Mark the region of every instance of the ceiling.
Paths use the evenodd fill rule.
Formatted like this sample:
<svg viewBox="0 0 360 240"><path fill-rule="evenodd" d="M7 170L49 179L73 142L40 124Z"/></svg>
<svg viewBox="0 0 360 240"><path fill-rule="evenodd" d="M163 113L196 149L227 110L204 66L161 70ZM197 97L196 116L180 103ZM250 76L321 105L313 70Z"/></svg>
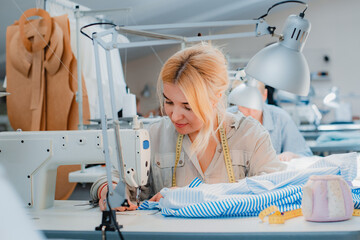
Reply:
<svg viewBox="0 0 360 240"><path fill-rule="evenodd" d="M98 10L120 8L130 8L131 10L127 13L117 13L107 14L106 18L112 20L115 24L122 25L138 25L155 24L174 23L231 20L251 19L256 18L266 13L267 9L275 3L280 2L279 0L226 0L222 1L216 0L151 0L90 0L74 0L78 3L94 10ZM30 8L44 6L44 0L0 0L2 6L0 10L0 80L5 76L5 70L6 28L19 18L23 12ZM293 7L293 4L284 4L271 11L273 12L278 11L284 8ZM139 57L151 50L139 50L131 56ZM183 34L183 32L175 32L175 34Z"/></svg>

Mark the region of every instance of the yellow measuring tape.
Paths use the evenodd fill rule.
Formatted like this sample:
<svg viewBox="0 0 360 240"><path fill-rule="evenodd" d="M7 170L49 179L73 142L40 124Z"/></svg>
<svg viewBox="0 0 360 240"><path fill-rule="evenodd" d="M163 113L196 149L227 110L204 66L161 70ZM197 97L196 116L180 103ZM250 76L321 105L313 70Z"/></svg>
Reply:
<svg viewBox="0 0 360 240"><path fill-rule="evenodd" d="M174 169L173 173L172 182L172 187L175 187L176 185L176 168L178 164L180 157L182 145L184 135L183 134L179 134L177 139L176 150L176 156Z"/></svg>
<svg viewBox="0 0 360 240"><path fill-rule="evenodd" d="M286 220L300 216L302 216L302 210L300 209L293 210L282 213L279 210L277 206L271 206L267 208L260 212L259 217L262 221L263 222L265 222L264 218L267 216L269 216L269 223L272 224L281 224L285 223ZM360 216L360 209L354 209L353 214L353 216Z"/></svg>
<svg viewBox="0 0 360 240"><path fill-rule="evenodd" d="M356 216L360 216L360 209L354 209L353 212L353 214L351 215Z"/></svg>
<svg viewBox="0 0 360 240"><path fill-rule="evenodd" d="M222 125L219 129L220 137L223 150L225 163L228 176L229 180L230 183L234 183L235 181L231 158L225 131ZM176 156L174 170L172 180L172 187L176 187L176 170L180 157L183 139L184 135L180 134L179 134L177 139L176 150ZM220 124L220 118L218 118Z"/></svg>
<svg viewBox="0 0 360 240"><path fill-rule="evenodd" d="M285 220L300 216L302 216L302 212L301 209L298 209L289 211L282 213L279 210L277 206L271 206L267 208L260 212L259 217L262 221L263 222L265 222L264 218L267 216L269 216L269 223L272 224L282 224L286 221Z"/></svg>
<svg viewBox="0 0 360 240"><path fill-rule="evenodd" d="M225 131L222 125L219 129L220 137L223 150L224 158L227 172L230 184L235 182L235 179L232 165L232 161L230 155L230 153L227 140ZM220 118L219 121L220 123Z"/></svg>

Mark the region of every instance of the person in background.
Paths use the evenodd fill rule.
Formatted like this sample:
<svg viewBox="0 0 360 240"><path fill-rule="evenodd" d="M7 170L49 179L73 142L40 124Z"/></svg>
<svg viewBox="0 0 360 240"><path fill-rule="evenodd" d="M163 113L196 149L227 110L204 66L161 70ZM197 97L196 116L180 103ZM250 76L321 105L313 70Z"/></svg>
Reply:
<svg viewBox="0 0 360 240"><path fill-rule="evenodd" d="M168 59L161 71L158 82L158 92L163 109L167 116L150 126L149 131L151 146L151 160L149 182L147 186L142 188L141 200L152 197L150 201L158 201L162 196L160 192L163 188L182 187L189 185L196 177L207 184L233 182L242 178L280 171L286 168L285 164L280 162L273 147L268 133L259 122L251 118L247 118L241 114L236 115L226 112L225 101L225 92L229 84L226 59L220 50L206 43L202 43L181 50ZM106 207L106 196L107 188L98 187L105 190L98 192L100 198L99 205L103 211ZM137 209L131 203L129 207L115 208L120 211ZM180 150L179 161L175 161L177 149ZM229 172L229 167L233 173ZM224 148L230 149L225 151Z"/></svg>
<svg viewBox="0 0 360 240"><path fill-rule="evenodd" d="M299 131L298 128L287 112L279 107L272 105L266 104L265 102L267 99L267 90L264 85L264 84L258 81L257 86L262 96L264 102L262 111L239 106L229 108L228 111L235 113L239 111L246 116L251 116L262 124L265 128L269 132L273 146L278 156L281 161L289 161L294 158L298 158L304 156L312 156L313 154L309 147L308 147L304 138Z"/></svg>
<svg viewBox="0 0 360 240"><path fill-rule="evenodd" d="M143 116L141 112L140 102L140 98L136 96L136 111L138 116L141 117Z"/></svg>

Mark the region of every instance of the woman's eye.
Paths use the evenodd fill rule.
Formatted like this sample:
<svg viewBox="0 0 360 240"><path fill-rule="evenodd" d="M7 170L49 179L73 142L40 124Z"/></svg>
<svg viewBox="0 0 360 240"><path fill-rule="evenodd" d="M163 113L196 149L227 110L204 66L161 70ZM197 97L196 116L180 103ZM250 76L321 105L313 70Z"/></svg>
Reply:
<svg viewBox="0 0 360 240"><path fill-rule="evenodd" d="M172 105L170 104L174 104L173 103L169 101L165 101L165 104Z"/></svg>
<svg viewBox="0 0 360 240"><path fill-rule="evenodd" d="M191 108L185 106L184 108L189 111L191 111Z"/></svg>

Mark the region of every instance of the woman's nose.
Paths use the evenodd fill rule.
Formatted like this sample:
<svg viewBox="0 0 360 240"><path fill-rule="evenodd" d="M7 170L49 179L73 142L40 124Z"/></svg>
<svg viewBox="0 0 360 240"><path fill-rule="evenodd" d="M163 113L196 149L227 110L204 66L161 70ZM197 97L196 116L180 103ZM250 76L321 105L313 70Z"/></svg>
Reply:
<svg viewBox="0 0 360 240"><path fill-rule="evenodd" d="M172 112L171 119L175 122L182 119L183 117L182 112L181 114L181 109L180 109L176 107L174 107Z"/></svg>

